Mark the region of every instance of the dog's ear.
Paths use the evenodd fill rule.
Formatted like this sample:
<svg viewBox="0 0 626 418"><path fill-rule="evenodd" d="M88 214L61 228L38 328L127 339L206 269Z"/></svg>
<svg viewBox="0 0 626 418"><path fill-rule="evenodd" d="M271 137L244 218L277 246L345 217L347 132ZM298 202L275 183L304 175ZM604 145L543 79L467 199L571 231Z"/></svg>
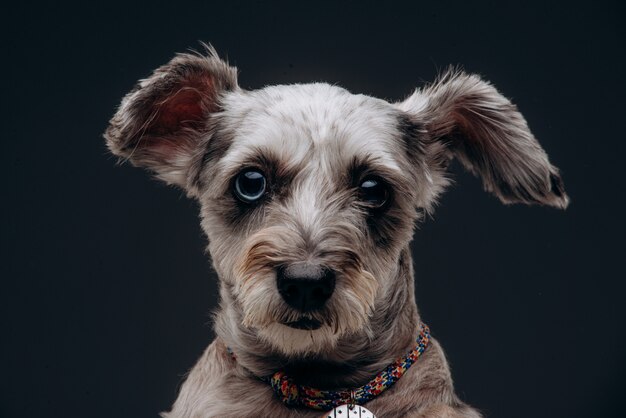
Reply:
<svg viewBox="0 0 626 418"><path fill-rule="evenodd" d="M237 71L219 58L213 48L209 46L207 50L207 56L188 54L179 54L167 64L159 68L149 77L140 81L134 89L125 96L104 135L110 151L137 166L146 167L167 183L186 188L188 181L188 172L193 158L200 150L200 144L208 140L210 133L210 114L219 111L219 96L229 90L237 89Z"/></svg>
<svg viewBox="0 0 626 418"><path fill-rule="evenodd" d="M524 118L514 105L497 91L492 85L479 77L450 69L434 83L416 91L398 106L409 115L410 119L425 130L431 146L423 147L427 151L446 155L430 155L431 162L454 157L458 158L465 168L482 178L485 190L494 193L503 203L537 203L562 208L569 204L558 169L551 165L546 154L530 131Z"/></svg>

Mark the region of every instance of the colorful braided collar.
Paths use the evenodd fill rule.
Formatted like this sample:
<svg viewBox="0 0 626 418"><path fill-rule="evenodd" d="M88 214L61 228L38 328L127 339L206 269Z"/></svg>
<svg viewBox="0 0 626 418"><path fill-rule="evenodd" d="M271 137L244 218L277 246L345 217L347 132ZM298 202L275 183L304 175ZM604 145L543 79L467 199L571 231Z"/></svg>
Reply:
<svg viewBox="0 0 626 418"><path fill-rule="evenodd" d="M342 405L363 405L390 387L403 376L406 371L415 363L428 346L430 339L430 332L428 327L423 323L416 341L416 346L405 356L399 358L388 366L367 383L357 388L350 390L321 390L306 386L297 384L282 371L277 372L273 375L262 379L270 384L275 393L284 404L291 407L298 406L327 411Z"/></svg>

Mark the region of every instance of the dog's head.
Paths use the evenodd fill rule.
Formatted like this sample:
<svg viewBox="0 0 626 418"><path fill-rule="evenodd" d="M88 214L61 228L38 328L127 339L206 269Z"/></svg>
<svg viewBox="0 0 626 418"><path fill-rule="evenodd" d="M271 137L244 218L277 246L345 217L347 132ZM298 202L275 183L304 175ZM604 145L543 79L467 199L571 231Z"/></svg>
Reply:
<svg viewBox="0 0 626 418"><path fill-rule="evenodd" d="M564 208L568 202L557 169L553 167L515 106L479 77L451 70L433 84L416 92L399 104L361 95L354 95L341 88L325 84L274 86L250 92L238 87L236 70L221 61L211 48L207 56L181 54L143 81L124 98L105 135L110 151L137 166L147 167L165 182L179 186L200 202L203 228L209 240L209 250L221 282L223 306L234 321L285 354L316 352L333 345L343 335L368 330L370 318L379 301L399 286L397 276L400 255L411 239L414 225L421 213L429 211L447 183L445 174L448 161L454 157L483 180L484 187L506 203L538 203Z"/></svg>

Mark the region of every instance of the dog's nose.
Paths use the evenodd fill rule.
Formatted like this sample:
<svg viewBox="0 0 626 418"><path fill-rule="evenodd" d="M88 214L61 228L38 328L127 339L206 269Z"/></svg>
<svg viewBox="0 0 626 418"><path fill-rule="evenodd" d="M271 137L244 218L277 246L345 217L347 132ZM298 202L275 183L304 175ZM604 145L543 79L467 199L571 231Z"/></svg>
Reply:
<svg viewBox="0 0 626 418"><path fill-rule="evenodd" d="M296 309L302 312L312 311L321 308L333 293L335 285L335 275L333 271L322 266L310 264L296 264L279 268L277 272L277 285L279 292L287 304Z"/></svg>

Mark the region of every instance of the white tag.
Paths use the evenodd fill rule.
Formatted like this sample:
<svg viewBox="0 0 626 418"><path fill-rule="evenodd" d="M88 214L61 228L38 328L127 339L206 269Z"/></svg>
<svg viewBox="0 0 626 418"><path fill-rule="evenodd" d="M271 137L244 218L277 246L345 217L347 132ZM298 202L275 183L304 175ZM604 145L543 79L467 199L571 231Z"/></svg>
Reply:
<svg viewBox="0 0 626 418"><path fill-rule="evenodd" d="M327 418L376 418L374 414L363 406L356 405L351 408L347 405L342 405L328 412Z"/></svg>

